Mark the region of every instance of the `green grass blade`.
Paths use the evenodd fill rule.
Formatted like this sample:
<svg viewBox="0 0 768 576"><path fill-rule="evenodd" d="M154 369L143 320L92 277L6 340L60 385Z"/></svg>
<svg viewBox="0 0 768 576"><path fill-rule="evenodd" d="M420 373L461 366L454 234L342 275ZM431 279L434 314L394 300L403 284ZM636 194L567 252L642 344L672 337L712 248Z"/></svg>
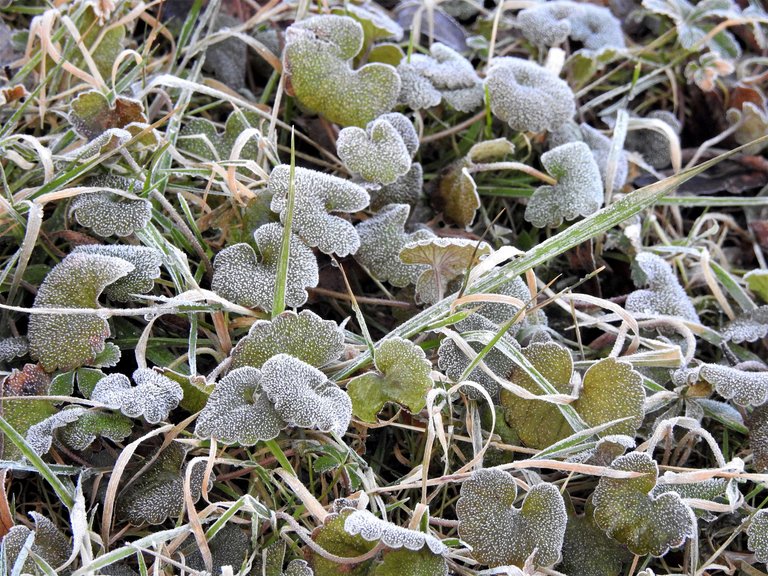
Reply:
<svg viewBox="0 0 768 576"><path fill-rule="evenodd" d="M275 290L272 313L272 317L274 318L285 310L285 295L286 291L288 267L290 255L290 243L292 232L292 223L295 201L295 150L294 131L292 128L291 135L291 153L289 177L289 183L286 212L280 255L278 265Z"/></svg>

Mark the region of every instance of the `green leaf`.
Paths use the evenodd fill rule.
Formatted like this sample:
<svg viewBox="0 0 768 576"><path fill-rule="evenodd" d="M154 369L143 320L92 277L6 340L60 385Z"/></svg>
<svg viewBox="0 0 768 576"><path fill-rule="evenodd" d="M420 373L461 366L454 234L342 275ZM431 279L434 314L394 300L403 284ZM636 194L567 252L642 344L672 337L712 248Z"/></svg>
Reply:
<svg viewBox="0 0 768 576"><path fill-rule="evenodd" d="M594 516L596 522L609 536L626 545L634 554L641 555L663 556L668 550L682 545L687 538L695 536L696 520L692 511L674 491L656 496L652 495L658 475L657 464L645 453L633 452L615 459L610 468L614 470L638 472L643 473L641 477L627 479L601 478L593 494Z"/></svg>
<svg viewBox="0 0 768 576"><path fill-rule="evenodd" d="M534 566L546 567L552 566L560 560L567 519L564 501L558 489L553 484L543 483L534 485L526 495L520 508L513 507L517 494L517 485L509 473L496 469L482 469L474 472L471 477L462 484L460 498L456 506L460 537L472 547L472 556L478 561L491 567L506 565L523 566L532 554Z"/></svg>
<svg viewBox="0 0 768 576"><path fill-rule="evenodd" d="M2 402L2 415L7 421L21 436L25 436L30 427L42 421L56 413L57 409L52 402L45 400L6 400ZM26 364L21 370L15 369L5 378L2 384L3 390L3 397L12 396L44 396L48 394L51 383L50 378L37 364ZM19 460L22 455L20 451L8 437L3 434L2 439L2 457L6 460Z"/></svg>
<svg viewBox="0 0 768 576"><path fill-rule="evenodd" d="M400 133L395 126L383 116L367 124L366 130L356 127L348 127L341 130L336 143L338 156L349 170L354 174L359 174L365 181L381 184L392 184L399 178L407 173L411 165L411 155Z"/></svg>
<svg viewBox="0 0 768 576"><path fill-rule="evenodd" d="M100 370L89 368L80 368L75 371L75 373L77 380L78 390L82 393L85 398L91 398L94 389L99 381L107 375Z"/></svg>
<svg viewBox="0 0 768 576"><path fill-rule="evenodd" d="M368 552L377 544L366 540L361 536L355 536L348 533L344 528L345 520L355 511L347 507L336 514L329 515L322 526L313 533L312 537L316 544L331 554L347 558L356 557ZM315 576L338 576L340 567L335 563L313 552L310 558L310 564L315 572ZM344 565L345 574L352 576L367 576L374 560L368 560L360 564Z"/></svg>
<svg viewBox="0 0 768 576"><path fill-rule="evenodd" d="M385 10L377 4L369 2L361 5L349 3L342 7L336 7L332 8L331 13L339 15L348 16L360 23L363 28L366 45L380 40L391 39L398 41L402 40L403 32L402 27L388 16Z"/></svg>
<svg viewBox="0 0 768 576"><path fill-rule="evenodd" d="M350 381L347 387L347 391L352 401L353 414L365 421L376 422L376 416L386 402L394 402L405 406L412 414L416 414L424 408L426 401L426 395L433 385L431 377L431 364L422 349L408 340L393 338L382 342L376 352L375 365L379 373L368 372Z"/></svg>
<svg viewBox="0 0 768 576"><path fill-rule="evenodd" d="M383 552L382 563L376 565L370 573L370 576L448 576L448 566L446 560L442 556L434 554L425 548L415 551L403 548Z"/></svg>
<svg viewBox="0 0 768 576"><path fill-rule="evenodd" d="M757 269L749 272L742 277L747 283L749 290L758 295L764 302L768 302L768 270Z"/></svg>
<svg viewBox="0 0 768 576"><path fill-rule="evenodd" d="M124 42L126 34L125 26L110 22L110 26L105 30L96 13L93 6L88 6L78 24L83 46L89 53L103 79L107 80L111 78L113 65L124 48ZM73 63L83 69L87 69L82 55L76 50L73 55Z"/></svg>
<svg viewBox="0 0 768 576"><path fill-rule="evenodd" d="M270 358L282 352L290 355L312 366L320 368L338 359L344 350L344 334L338 325L330 320L325 320L310 310L303 310L298 313L287 311L269 321L265 320L257 320L250 329L248 335L241 339L231 353L231 368L235 369L244 366L259 368Z"/></svg>

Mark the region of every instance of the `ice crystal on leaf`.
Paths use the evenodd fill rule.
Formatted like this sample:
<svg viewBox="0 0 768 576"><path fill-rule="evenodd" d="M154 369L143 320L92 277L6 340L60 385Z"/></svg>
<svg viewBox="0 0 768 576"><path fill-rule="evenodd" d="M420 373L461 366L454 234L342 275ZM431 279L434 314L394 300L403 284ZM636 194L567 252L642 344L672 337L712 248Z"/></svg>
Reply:
<svg viewBox="0 0 768 576"><path fill-rule="evenodd" d="M132 377L137 386L132 387L127 376L120 373L111 374L98 381L91 395L91 399L114 409L118 409L125 415L133 418L142 417L150 424L155 424L168 418L170 411L177 407L183 396L182 388L178 383L149 368L140 368L133 373Z"/></svg>
<svg viewBox="0 0 768 576"><path fill-rule="evenodd" d="M22 337L10 337L0 339L0 362L8 362L16 358L22 357L28 353L29 347L27 339Z"/></svg>
<svg viewBox="0 0 768 576"><path fill-rule="evenodd" d="M579 126L584 142L588 145L600 171L602 181L605 182L610 151L612 143L611 139L601 133L601 132L584 123ZM613 183L614 189L618 189L622 187L628 178L629 168L626 152L623 149L617 157Z"/></svg>
<svg viewBox="0 0 768 576"><path fill-rule="evenodd" d="M229 523L222 527L209 542L209 546L212 559L212 575L227 574L221 570L225 566L231 566L236 574L248 554L250 546L250 539L239 526ZM194 550L187 558L190 567L201 572L205 572L205 565L200 550Z"/></svg>
<svg viewBox="0 0 768 576"><path fill-rule="evenodd" d="M400 177L407 173L411 165L411 155L400 133L395 126L385 119L379 118L369 123L365 130L357 127L348 127L341 130L337 140L337 152L339 157L348 169L353 173L358 174L366 181L382 184L392 184Z"/></svg>
<svg viewBox="0 0 768 576"><path fill-rule="evenodd" d="M491 110L495 116L508 123L513 130L538 132L550 130L572 118L575 113L574 96L568 84L546 69L533 62L513 57L493 58L485 83Z"/></svg>
<svg viewBox="0 0 768 576"><path fill-rule="evenodd" d="M360 240L352 224L340 217L329 213L334 212L356 212L368 206L370 198L365 189L355 183L330 175L308 169L297 167L294 174L295 198L295 209L293 217L292 229L308 246L317 247L323 253L344 256L355 253L359 248ZM290 180L290 167L286 165L278 165L271 172L268 189L272 195L271 210L280 214L281 221L285 221Z"/></svg>
<svg viewBox="0 0 768 576"><path fill-rule="evenodd" d="M412 207L416 206L420 202L423 197L423 169L421 163L413 162L408 172L391 184L383 185L377 190L370 190L371 200L371 208L374 210L379 210L384 206L388 204L407 204Z"/></svg>
<svg viewBox="0 0 768 576"><path fill-rule="evenodd" d="M758 510L753 516L747 529L748 540L747 544L748 548L754 552L756 560L763 563L768 563L768 510Z"/></svg>
<svg viewBox="0 0 768 576"><path fill-rule="evenodd" d="M251 446L262 440L274 439L286 425L262 389L262 375L259 369L251 367L242 367L233 370L217 384L210 396L205 407L198 417L194 434L202 438L212 437L226 444L238 443L244 446Z"/></svg>
<svg viewBox="0 0 768 576"><path fill-rule="evenodd" d="M761 306L753 310L744 313L738 316L729 322L722 331L722 335L725 339L736 343L751 342L764 338L768 333L768 306Z"/></svg>
<svg viewBox="0 0 768 576"><path fill-rule="evenodd" d="M304 310L298 313L287 311L270 320L258 320L253 324L248 334L238 342L231 355L232 359L231 368L238 368L244 366L259 368L270 358L282 352L290 355L314 367L322 367L338 359L344 349L344 334L335 322L323 319L310 310Z"/></svg>
<svg viewBox="0 0 768 576"><path fill-rule="evenodd" d="M202 118L192 118L186 121L179 133L177 144L180 150L190 153L200 160L221 161L229 160L234 146L240 134L246 130L259 126L259 116L250 111L235 110L228 116L222 133L218 132L215 125L209 120ZM246 160L256 160L260 146L255 138L250 138L239 153L238 158Z"/></svg>
<svg viewBox="0 0 768 576"><path fill-rule="evenodd" d="M99 436L105 437L117 442L121 441L130 434L132 427L131 421L122 415L90 410L80 407L70 407L60 411L35 425L31 426L27 432L27 442L38 455L44 455L51 449L55 433L68 446L76 450L84 450Z"/></svg>
<svg viewBox="0 0 768 576"><path fill-rule="evenodd" d="M661 257L649 252L640 252L635 258L633 276L636 286L645 285L649 288L634 291L627 297L625 308L631 312L650 315L663 315L678 316L690 321L699 322L699 317L690 299L678 281L671 266Z"/></svg>
<svg viewBox="0 0 768 576"><path fill-rule="evenodd" d="M64 564L70 555L71 546L70 541L56 526L51 520L36 512L29 512L35 523L35 533L34 542L31 547L31 552L45 560L48 565L54 568ZM32 531L24 525L15 525L9 529L3 538L2 543L5 553L6 566L13 567L27 539ZM33 558L28 556L22 568L22 574L45 574L37 565ZM8 573L12 573L9 568Z"/></svg>
<svg viewBox="0 0 768 576"><path fill-rule="evenodd" d="M525 219L540 228L547 226L559 226L563 220L572 220L580 216L587 216L595 212L602 206L604 199L601 174L588 146L582 142L574 142L560 146L542 154L541 161L547 172L557 179L557 184L538 187L529 201L525 213Z"/></svg>
<svg viewBox="0 0 768 576"><path fill-rule="evenodd" d="M31 356L38 359L48 372L58 368L64 371L79 367L92 361L105 348L105 339L111 334L107 321L95 314L32 314L29 321L28 336ZM50 271L38 290L33 307L38 308L85 308L92 309L98 307L98 297L106 287L134 270L134 266L123 259L93 254L72 253Z"/></svg>
<svg viewBox="0 0 768 576"><path fill-rule="evenodd" d="M768 401L768 372L749 372L726 366L714 364L703 364L699 370L699 377L714 385L717 392L723 397L733 401L740 406L759 406Z"/></svg>
<svg viewBox="0 0 768 576"><path fill-rule="evenodd" d="M242 243L233 245L219 252L214 261L214 273L211 285L214 292L242 306L255 307L269 311L273 306L276 277L282 241L283 227L279 224L274 223L261 226L253 233L260 255L260 259L249 244ZM285 300L287 306L296 307L303 305L309 297L305 288L317 286L319 280L317 262L314 253L295 235L291 235L289 247L289 256Z"/></svg>
<svg viewBox="0 0 768 576"><path fill-rule="evenodd" d="M520 508L513 507L517 494L517 485L509 473L496 469L482 469L474 472L471 477L462 484L460 498L456 506L460 537L472 547L472 556L477 560L492 567L507 565L523 566L532 554L534 566L551 567L560 560L567 519L565 505L559 490L553 484L543 483L534 485L526 495Z"/></svg>
<svg viewBox="0 0 768 576"><path fill-rule="evenodd" d="M322 372L298 359L286 354L279 354L266 361L262 367L261 387L273 404L277 413L289 425L307 428L316 428L325 432L331 431L341 435L346 432L352 415L352 403L347 393L328 380Z"/></svg>
<svg viewBox="0 0 768 576"><path fill-rule="evenodd" d="M431 365L422 349L411 342L398 337L392 337L383 341L377 350L375 356L375 365L379 373L369 372L351 380L346 389L352 401L354 415L368 422L376 422L376 416L386 402L395 402L407 407L412 414L418 413L425 405L427 392L434 386L430 376Z"/></svg>
<svg viewBox="0 0 768 576"><path fill-rule="evenodd" d="M160 266L163 260L160 252L153 248L129 245L87 245L75 248L72 253L87 253L120 258L134 265L134 270L106 287L103 292L108 298L121 302L127 302L131 300L133 294L143 294L151 291L154 286L154 280L160 276Z"/></svg>
<svg viewBox="0 0 768 576"><path fill-rule="evenodd" d="M151 203L145 199L129 199L108 191L102 191L93 193L81 194L74 198L70 208L75 218L80 225L91 229L100 236L107 237L114 235L121 236L127 236L145 227L151 218ZM88 183L89 186L112 188L135 194L141 192L141 185L138 181L118 176L105 176L91 179Z"/></svg>
<svg viewBox="0 0 768 576"><path fill-rule="evenodd" d="M417 278L426 270L426 266L405 265L399 258L400 251L409 242L430 238L435 235L429 230L418 230L412 233L405 233L404 228L410 209L406 204L393 204L384 207L378 214L356 226L361 242L360 248L354 256L359 263L366 267L369 272L381 281L387 281L394 286L403 287L416 282Z"/></svg>
<svg viewBox="0 0 768 576"><path fill-rule="evenodd" d="M634 554L643 555L662 556L671 548L680 546L695 533L696 521L692 511L674 491L655 496L651 495L658 477L658 465L645 453L632 452L616 459L609 467L614 470L638 472L644 473L641 477L620 479L605 477L601 478L593 494L594 516L596 523L611 537L626 545Z"/></svg>
<svg viewBox="0 0 768 576"><path fill-rule="evenodd" d="M286 30L286 44L283 56L285 69L289 83L289 91L306 107L322 115L330 121L346 126L363 126L381 114L390 111L397 102L402 82L394 67L380 63L370 63L355 71L351 66L351 60L363 49L364 33L362 25L350 17L334 15L321 15L296 22Z"/></svg>
<svg viewBox="0 0 768 576"><path fill-rule="evenodd" d="M426 546L435 554L445 554L448 549L440 540L433 536L425 533L400 527L380 519L366 510L355 510L345 518L344 530L351 535L359 535L368 541L380 541L388 547L393 549L404 548L411 550L420 550Z"/></svg>

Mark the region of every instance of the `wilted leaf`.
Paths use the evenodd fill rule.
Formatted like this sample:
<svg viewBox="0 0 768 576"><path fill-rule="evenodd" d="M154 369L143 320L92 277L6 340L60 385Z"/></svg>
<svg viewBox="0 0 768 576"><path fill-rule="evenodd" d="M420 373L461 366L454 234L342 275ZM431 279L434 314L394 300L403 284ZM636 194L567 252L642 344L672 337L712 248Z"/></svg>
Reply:
<svg viewBox="0 0 768 576"><path fill-rule="evenodd" d="M107 321L95 314L31 314L27 333L31 355L38 360L48 372L57 368L66 371L91 362L104 348L106 338L111 334ZM98 308L98 298L105 287L133 271L135 266L123 259L92 254L72 253L52 269L41 284L33 304L34 308Z"/></svg>
<svg viewBox="0 0 768 576"><path fill-rule="evenodd" d="M696 528L696 522L692 511L674 491L656 496L650 494L656 485L658 473L657 464L645 453L633 452L615 459L610 468L615 470L641 472L643 476L625 479L601 478L593 494L594 516L596 523L611 537L626 545L635 555L663 556L669 549L682 545L687 538L693 536Z"/></svg>
<svg viewBox="0 0 768 576"><path fill-rule="evenodd" d="M367 124L365 130L354 126L345 128L340 131L337 141L337 154L348 169L355 174L359 174L365 181L383 184L392 184L400 177L407 173L411 165L411 155L399 131L385 118L381 117Z"/></svg>
<svg viewBox="0 0 768 576"><path fill-rule="evenodd" d="M143 199L128 199L108 191L97 192L79 195L73 199L70 208L76 220L81 226L92 229L98 236L107 237L114 235L121 236L127 236L145 227L152 217L152 207L150 201ZM100 186L122 190L134 194L141 193L142 186L138 181L118 176L104 176L90 179L87 183L91 186Z"/></svg>
<svg viewBox="0 0 768 576"><path fill-rule="evenodd" d="M461 227L466 227L472 224L477 210L480 206L480 200L475 182L468 169L469 163L466 159L462 159L448 167L441 177L438 185L439 205L446 217Z"/></svg>
<svg viewBox="0 0 768 576"><path fill-rule="evenodd" d="M640 286L645 285L648 289L633 291L627 298L625 305L627 311L651 315L666 315L677 316L696 322L700 321L698 315L690 299L678 281L671 266L662 258L649 252L641 252L636 256L633 277L636 285Z"/></svg>
<svg viewBox="0 0 768 576"><path fill-rule="evenodd" d="M356 253L361 241L352 224L340 217L329 213L334 212L356 212L368 206L370 198L365 189L355 183L337 177L312 170L296 167L294 176L295 196L295 208L292 225L292 229L304 242L326 254L336 253L339 257ZM271 210L280 214L281 222L285 221L290 180L290 167L286 165L278 165L271 172L268 189L272 195Z"/></svg>
<svg viewBox="0 0 768 576"><path fill-rule="evenodd" d="M143 106L139 101L121 96L116 97L112 106L106 96L95 90L80 93L70 104L69 122L80 137L91 140L110 129L115 128L125 128L132 123L138 123L145 124L147 120Z"/></svg>
<svg viewBox="0 0 768 576"><path fill-rule="evenodd" d="M274 223L261 226L253 233L260 255L259 259L250 245L242 243L231 246L219 252L214 261L214 273L211 285L214 292L242 306L256 307L266 311L271 310L273 304L276 278L282 240L283 228L280 224ZM297 307L303 305L309 297L305 288L317 286L319 280L317 262L314 253L297 236L292 234L290 240L285 302L289 307Z"/></svg>
<svg viewBox="0 0 768 576"><path fill-rule="evenodd" d="M30 551L42 558L52 567L60 566L66 562L70 554L71 546L69 538L62 534L51 520L36 512L29 512L35 523L35 539ZM5 557L8 568L13 566L31 531L25 525L15 525L4 537L2 543L5 550ZM22 573L37 575L43 573L32 558L28 557L23 566Z"/></svg>
<svg viewBox="0 0 768 576"><path fill-rule="evenodd" d="M108 298L121 302L127 302L132 300L131 294L144 294L152 290L155 279L159 278L162 259L160 252L155 249L141 246L123 245L85 245L76 248L72 253L82 253L116 257L125 260L134 266L134 270L105 288L104 293Z"/></svg>
<svg viewBox="0 0 768 576"><path fill-rule="evenodd" d="M523 566L532 554L534 566L549 567L560 560L567 519L564 501L558 489L553 484L543 483L534 485L526 495L520 508L513 507L517 494L517 485L509 473L496 469L482 469L474 472L472 476L462 484L460 498L455 508L459 522L459 533L462 539L472 547L472 556L480 562L491 567L506 565Z"/></svg>
<svg viewBox="0 0 768 576"><path fill-rule="evenodd" d="M170 411L177 407L183 396L183 392L179 384L151 369L145 368L140 368L133 373L133 379L137 385L133 388L127 376L120 373L111 374L98 381L90 398L114 409L118 409L125 415L133 418L142 417L150 424L155 424L168 418Z"/></svg>
<svg viewBox="0 0 768 576"><path fill-rule="evenodd" d="M406 204L392 204L385 207L373 217L357 225L356 230L359 235L361 244L354 256L373 276L382 281L386 281L397 287L403 287L415 282L426 267L407 265L399 259L400 250L409 242L428 238L434 236L430 230L422 229L407 234L404 229L410 209Z"/></svg>
<svg viewBox="0 0 768 576"><path fill-rule="evenodd" d="M405 406L413 414L418 413L425 405L427 392L432 388L431 365L422 349L411 342L397 337L385 339L375 353L375 364L379 373L369 372L351 380L346 388L351 399L354 415L366 421L375 422L376 416L386 402L394 402Z"/></svg>
<svg viewBox="0 0 768 576"><path fill-rule="evenodd" d="M286 32L286 44L284 54L284 66L290 82L290 89L303 105L321 114L330 121L346 126L363 126L381 114L392 109L397 101L401 86L400 79L395 69L387 64L375 63L368 64L357 70L352 69L351 60L362 50L364 37L363 27L355 20L346 16L322 15L295 22Z"/></svg>
<svg viewBox="0 0 768 576"><path fill-rule="evenodd" d="M238 368L244 366L259 368L270 358L282 352L290 355L312 366L322 367L338 359L344 349L344 334L337 324L330 320L324 320L310 310L304 310L298 313L287 311L269 321L257 320L252 326L247 336L243 337L232 352L231 368Z"/></svg>

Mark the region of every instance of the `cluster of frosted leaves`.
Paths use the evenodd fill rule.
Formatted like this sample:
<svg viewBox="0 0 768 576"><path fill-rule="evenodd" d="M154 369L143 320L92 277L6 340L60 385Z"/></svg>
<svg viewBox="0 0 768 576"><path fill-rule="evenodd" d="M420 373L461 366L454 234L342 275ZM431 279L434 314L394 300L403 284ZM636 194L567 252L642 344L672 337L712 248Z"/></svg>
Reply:
<svg viewBox="0 0 768 576"><path fill-rule="evenodd" d="M80 137L91 140L108 131L116 129L129 129L133 127L143 129L147 126L143 106L139 101L121 96L116 98L112 106L106 96L95 90L80 93L70 104L69 122Z"/></svg>
<svg viewBox="0 0 768 576"><path fill-rule="evenodd" d="M27 336L32 357L38 359L47 372L58 368L65 371L90 363L105 347L105 339L111 334L107 321L95 314L31 314L29 322ZM34 308L97 308L99 296L104 288L133 271L134 265L120 258L92 254L74 253L69 255L50 271L40 286L33 305Z"/></svg>
<svg viewBox="0 0 768 576"><path fill-rule="evenodd" d="M729 322L724 328L721 333L726 340L734 342L738 344L745 342L752 342L764 338L768 333L768 306L761 306L749 311L741 314Z"/></svg>
<svg viewBox="0 0 768 576"><path fill-rule="evenodd" d="M676 492L668 492L656 496L652 495L658 476L658 466L647 453L632 452L616 459L609 467L614 470L644 473L637 478L601 478L593 494L594 516L596 522L609 536L626 545L633 554L642 555L663 556L668 550L682 545L687 538L695 535L696 521L693 513Z"/></svg>
<svg viewBox="0 0 768 576"><path fill-rule="evenodd" d="M600 171L602 181L605 182L608 164L608 160L612 143L611 139L604 135L599 131L585 123L578 125L574 122L568 122L549 134L548 143L553 148L570 142L583 141L588 145L598 167ZM626 152L622 149L617 158L613 186L615 190L622 187L628 178L629 166Z"/></svg>
<svg viewBox="0 0 768 576"><path fill-rule="evenodd" d="M625 149L640 153L645 161L654 168L659 169L665 168L671 164L670 142L663 134L651 129L641 129L628 132L625 142ZM676 116L669 111L657 110L648 113L644 118L660 120L670 126L676 134L680 134L682 127Z"/></svg>
<svg viewBox="0 0 768 576"><path fill-rule="evenodd" d="M359 535L369 542L380 541L388 547L393 549L404 548L411 550L420 550L426 546L433 554L445 554L449 549L437 538L429 534L404 528L378 518L366 510L355 510L345 518L344 530L351 535Z"/></svg>
<svg viewBox="0 0 768 576"><path fill-rule="evenodd" d="M679 282L671 266L661 257L649 252L641 252L634 258L633 279L636 285L649 287L645 289L637 290L628 295L625 305L627 311L640 314L677 316L695 322L699 322L699 317L690 299Z"/></svg>
<svg viewBox="0 0 768 576"><path fill-rule="evenodd" d="M392 204L386 206L378 213L355 227L360 239L360 247L353 257L379 280L388 282L394 286L401 287L414 284L427 267L406 264L400 260L399 254L403 247L410 242L426 239L435 236L430 230L421 229L411 233L405 232L404 228L411 208L405 204Z"/></svg>
<svg viewBox="0 0 768 576"><path fill-rule="evenodd" d="M218 253L214 261L214 273L211 285L214 292L231 301L243 306L271 310L273 302L282 241L283 227L275 222L259 227L254 233L255 242L259 252L260 258L249 244L239 243L229 247ZM286 306L298 307L304 304L309 296L305 288L318 286L319 278L317 261L311 249L302 242L297 235L291 234L289 246L289 255L285 296Z"/></svg>
<svg viewBox="0 0 768 576"><path fill-rule="evenodd" d="M122 236L127 236L145 227L151 218L152 210L151 203L145 199L129 199L108 191L80 194L72 200L70 209L79 225L90 229L101 237L108 237L113 235ZM125 191L134 194L140 193L142 189L141 183L137 180L119 176L109 175L92 178L88 182L88 186L111 188Z"/></svg>
<svg viewBox="0 0 768 576"><path fill-rule="evenodd" d="M212 574L216 575L221 574L223 566L231 566L237 574L250 549L250 541L246 533L235 524L225 524L208 543L212 559ZM205 565L200 551L196 549L186 558L189 567L202 572L205 571Z"/></svg>
<svg viewBox="0 0 768 576"><path fill-rule="evenodd" d="M160 277L160 266L162 262L162 255L157 249L147 247L128 245L85 245L76 248L73 253L95 254L120 258L128 262L134 266L134 270L106 287L103 292L109 299L121 302L127 302L131 300L133 295L148 293L154 286L154 280Z"/></svg>
<svg viewBox="0 0 768 576"><path fill-rule="evenodd" d="M379 210L384 206L388 204L406 204L412 207L416 206L423 199L423 185L424 181L423 174L423 166L418 162L412 162L410 169L406 173L391 184L383 185L377 190L370 190L371 201L369 206L374 210Z"/></svg>
<svg viewBox="0 0 768 576"><path fill-rule="evenodd" d="M22 337L9 337L0 339L0 362L8 362L21 357L27 354L29 349L29 344L26 338Z"/></svg>
<svg viewBox="0 0 768 576"><path fill-rule="evenodd" d="M26 437L27 442L34 451L41 456L47 453L51 448L55 433L68 446L76 450L85 450L99 435L119 443L126 438L132 430L132 424L130 420L121 415L90 410L80 407L69 407L54 414L29 428Z"/></svg>
<svg viewBox="0 0 768 576"><path fill-rule="evenodd" d="M456 511L459 522L458 528L461 539L472 547L472 556L477 560L492 567L506 565L523 566L532 554L534 566L545 567L553 566L560 560L567 519L565 504L558 488L550 483L535 484L526 495L520 508L513 507L517 494L517 488L514 478L507 472L496 469L482 469L474 472L472 476L461 485L461 496L456 505Z"/></svg>
<svg viewBox="0 0 768 576"><path fill-rule="evenodd" d="M755 557L758 562L768 563L768 510L758 510L753 516L747 529L748 540L747 547L755 553Z"/></svg>
<svg viewBox="0 0 768 576"><path fill-rule="evenodd" d="M550 130L571 119L575 113L575 105L574 96L568 84L546 69L533 62L513 57L493 58L487 77L485 85L491 110L495 116L509 124L512 130L538 132Z"/></svg>
<svg viewBox="0 0 768 576"><path fill-rule="evenodd" d="M259 368L268 360L279 353L286 353L312 366L320 368L338 359L344 350L344 333L335 322L323 319L310 310L303 310L298 313L287 311L270 320L257 320L250 329L248 334L240 340L231 353L231 369L247 366Z"/></svg>
<svg viewBox="0 0 768 576"><path fill-rule="evenodd" d="M223 131L220 133L212 122L203 118L194 118L187 120L180 130L177 140L177 145L180 150L187 152L201 160L222 161L230 158L235 142L241 133L248 129L259 126L259 116L249 111L234 110L228 117L225 123ZM259 150L257 141L252 138L244 145L237 158L247 160L256 160Z"/></svg>
<svg viewBox="0 0 768 576"><path fill-rule="evenodd" d="M609 9L588 4L584 4L563 0L539 4L523 10L517 16L517 24L525 38L537 46L554 46L562 43L568 38L582 43L586 50L600 52L609 49L621 49L625 47L624 36L619 20L612 15Z"/></svg>
<svg viewBox="0 0 768 576"><path fill-rule="evenodd" d="M389 114L368 123L365 130L354 126L345 128L340 131L337 141L337 154L348 169L354 174L361 176L365 181L380 184L392 184L407 173L411 166L411 153L397 127L386 118ZM415 130L406 118L406 122L415 139Z"/></svg>
<svg viewBox="0 0 768 576"><path fill-rule="evenodd" d="M356 417L369 422L375 422L377 414L387 402L394 402L404 406L413 414L420 412L425 406L427 392L433 387L431 376L431 363L421 348L409 341L398 337L392 337L383 341L375 353L375 365L378 372L369 372L351 380L346 388L352 402L353 413Z"/></svg>
<svg viewBox="0 0 768 576"><path fill-rule="evenodd" d="M357 70L352 69L351 60L363 49L364 31L360 23L350 17L334 15L323 15L311 17L293 24L286 30L286 43L283 56L285 69L288 76L290 92L306 107L320 114L330 121L346 126L363 126L383 113L390 111L396 105L401 86L400 78L394 67L380 63L370 63Z"/></svg>
<svg viewBox="0 0 768 576"><path fill-rule="evenodd" d="M400 252L400 258L404 263L414 265L425 265L430 268L421 273L416 283L416 295L418 301L430 304L437 302L446 291L450 282L464 275L481 260L491 253L492 249L487 243L461 238L430 238L407 243Z"/></svg>
<svg viewBox="0 0 768 576"><path fill-rule="evenodd" d="M438 352L438 366L451 380L458 382L471 361L463 351L450 338L446 338L441 342ZM490 370L498 376L505 378L511 373L515 366L514 362L498 349L493 348L484 356L483 361ZM486 390L491 397L495 397L499 393L500 385L497 381L478 366L472 370L466 379L476 383ZM498 328L493 322L478 314L473 314L456 326L461 333L479 330L483 330L497 332ZM463 387L462 392L466 394L471 398L478 399L483 395L472 387ZM505 334L502 338L508 346L520 348L515 339ZM470 343L470 347L476 352L480 352L484 347L481 343Z"/></svg>
<svg viewBox="0 0 768 576"><path fill-rule="evenodd" d="M366 190L357 184L331 175L308 169L296 167L294 174L294 189L295 199L292 229L304 242L326 254L335 254L343 257L356 252L360 245L360 240L353 226L347 220L329 213L334 212L350 213L359 211L368 206L370 198ZM279 214L281 221L285 222L290 182L290 167L286 165L278 165L272 170L267 190L272 194L271 210Z"/></svg>
<svg viewBox="0 0 768 576"><path fill-rule="evenodd" d="M402 80L402 87L399 98L400 103L414 110L418 110L438 106L443 100L459 112L470 112L482 105L484 92L482 83L471 63L460 54L445 44L436 41L430 48L430 55L413 54L409 61L403 60L397 68Z"/></svg>
<svg viewBox="0 0 768 576"><path fill-rule="evenodd" d="M720 395L740 406L759 406L768 401L768 372L749 372L726 366L714 364L704 364L699 369L698 374L700 378L712 384Z"/></svg>
<svg viewBox="0 0 768 576"><path fill-rule="evenodd" d="M132 387L128 377L120 373L111 374L98 381L91 395L91 399L113 409L118 409L124 414L132 418L142 417L151 425L167 419L170 411L177 407L183 396L182 388L178 383L149 368L139 368L131 375L137 386Z"/></svg>
<svg viewBox="0 0 768 576"><path fill-rule="evenodd" d="M572 220L580 216L587 216L597 211L604 202L602 179L599 168L588 146L582 142L572 142L545 152L541 157L541 162L549 174L556 178L558 184L540 186L534 192L526 208L524 217L536 227L559 226L565 220Z"/></svg>
<svg viewBox="0 0 768 576"><path fill-rule="evenodd" d="M175 519L182 513L184 505L184 485L186 470L186 450L179 444L174 442L161 452L147 470L134 482L128 485L117 497L116 511L118 515L134 525L140 525L146 523L154 525L160 524L170 517ZM205 472L206 463L201 461L196 463L192 471L190 484L192 501L195 502L200 498Z"/></svg>
<svg viewBox="0 0 768 576"><path fill-rule="evenodd" d="M70 540L60 532L53 522L44 516L36 512L29 512L35 523L35 537L30 551L44 560L50 567L55 568L65 563L69 559L71 548ZM11 527L3 538L2 543L5 553L6 566L13 567L27 539L32 531L24 525L16 525ZM22 574L43 574L32 557L28 556L22 568Z"/></svg>

